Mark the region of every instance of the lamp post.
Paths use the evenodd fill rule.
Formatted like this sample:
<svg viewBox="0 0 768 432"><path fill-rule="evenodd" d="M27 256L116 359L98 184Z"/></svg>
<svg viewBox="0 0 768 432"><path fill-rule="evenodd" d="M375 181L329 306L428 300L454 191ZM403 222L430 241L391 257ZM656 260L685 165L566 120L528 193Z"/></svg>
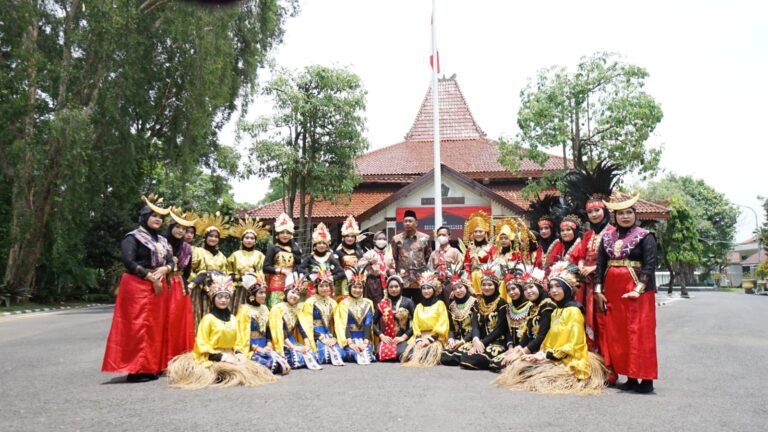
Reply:
<svg viewBox="0 0 768 432"><path fill-rule="evenodd" d="M744 205L738 204L734 205L751 210L755 218L755 225L756 223L755 233L757 244L757 261L758 261L757 265L761 264L760 263L761 242L760 235L759 220L756 211L752 207ZM755 277L755 286L757 285L757 281ZM754 270L753 273L754 276Z"/></svg>

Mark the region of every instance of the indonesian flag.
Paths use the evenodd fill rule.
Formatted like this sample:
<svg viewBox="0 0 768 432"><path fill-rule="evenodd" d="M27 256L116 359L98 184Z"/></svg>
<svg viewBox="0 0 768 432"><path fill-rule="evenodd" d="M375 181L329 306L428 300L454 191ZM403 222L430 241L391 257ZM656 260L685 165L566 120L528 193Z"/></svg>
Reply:
<svg viewBox="0 0 768 432"><path fill-rule="evenodd" d="M431 17L432 43L432 53L429 57L429 61L430 65L433 70L435 69L435 62L436 64L436 73L439 74L440 72L440 64L439 51L437 50L436 43L435 17L434 3L433 1L433 11Z"/></svg>

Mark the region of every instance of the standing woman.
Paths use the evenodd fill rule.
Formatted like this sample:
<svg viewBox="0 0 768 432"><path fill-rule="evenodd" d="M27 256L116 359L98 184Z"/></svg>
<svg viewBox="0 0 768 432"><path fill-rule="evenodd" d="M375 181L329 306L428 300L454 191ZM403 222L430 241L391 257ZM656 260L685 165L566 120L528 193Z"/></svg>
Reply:
<svg viewBox="0 0 768 432"><path fill-rule="evenodd" d="M243 287L242 278L246 273L262 273L265 257L263 253L255 248L257 241L268 239L269 235L268 227L264 227L258 219L254 220L249 217L246 217L230 228L230 235L240 239L241 245L240 249L232 253L227 260L227 271L233 279L235 287L232 303L232 307L233 313L237 314L240 305L245 304L248 296L247 290Z"/></svg>
<svg viewBox="0 0 768 432"><path fill-rule="evenodd" d="M581 247L581 230L582 220L575 214L568 214L561 219L560 228L560 237L552 245L551 251L547 256L545 269L549 274L549 268L556 262L563 260L578 264L578 252Z"/></svg>
<svg viewBox="0 0 768 432"><path fill-rule="evenodd" d="M276 219L274 228L276 235L274 243L267 248L266 256L264 262L263 270L267 278L269 295L267 304L270 308L285 299L286 277L292 275L296 267L301 261L301 251L297 243L293 241L294 223L286 213L281 213Z"/></svg>
<svg viewBox="0 0 768 432"><path fill-rule="evenodd" d="M269 322L269 310L266 305L267 293L266 282L262 273L248 273L242 276L243 287L247 290L247 303L241 306L237 313L237 320L242 334L248 336L242 338L239 350L243 352L250 352L250 359L269 369L274 374L288 375L290 367L281 352L274 350L270 339Z"/></svg>
<svg viewBox="0 0 768 432"><path fill-rule="evenodd" d="M303 303L300 314L300 319L304 322L311 322L306 335L308 343L316 354L320 363L331 364L338 366L344 366L343 356L334 331L333 317L337 304L333 297L333 278L330 269L322 265L313 269L312 277L316 292Z"/></svg>
<svg viewBox="0 0 768 432"><path fill-rule="evenodd" d="M607 350L611 368L617 374L627 376L628 381L618 387L624 390L633 390L639 393L649 393L653 391L653 380L657 379L658 371L656 350L655 277L657 246L655 236L647 230L638 226L635 205L639 197L635 195L628 200L606 204L616 214L617 229L604 233L597 265L595 292L599 308L605 312Z"/></svg>
<svg viewBox="0 0 768 432"><path fill-rule="evenodd" d="M247 340L250 334L243 333L235 316L231 313L230 306L233 285L229 275L217 272L208 272L206 279L206 292L212 304L209 313L204 316L199 325L193 352L177 356L170 362L168 370L169 384L173 387L185 389L197 389L210 386L219 387L230 387L238 385L253 386L274 382L277 378L261 364L248 360Z"/></svg>
<svg viewBox="0 0 768 432"><path fill-rule="evenodd" d="M301 313L301 290L304 280L302 276L296 275L285 288L285 301L279 303L272 307L269 313L269 330L274 350L278 353L282 353L292 369L307 368L314 370L322 369L312 348L305 342L312 326L311 320L302 320Z"/></svg>
<svg viewBox="0 0 768 432"><path fill-rule="evenodd" d="M481 293L481 268L483 264L491 263L495 260L496 249L494 245L489 242L490 228L490 224L491 220L489 215L482 211L471 214L465 224L464 231L465 240L468 244L464 259L465 269L470 275L471 283L473 294L478 295Z"/></svg>
<svg viewBox="0 0 768 432"><path fill-rule="evenodd" d="M491 361L506 350L505 344L508 339L507 311L508 303L500 296L499 281L494 266L486 265L482 270L482 292L475 306L475 312L472 318L472 337L471 348L466 352L461 354L461 368L485 370L490 369Z"/></svg>
<svg viewBox="0 0 768 432"><path fill-rule="evenodd" d="M545 270L547 265L549 255L552 251L554 243L557 238L556 226L556 222L553 215L558 206L558 197L551 195L547 195L537 200L530 202L530 208L533 214L538 234L538 245L532 259L534 267Z"/></svg>
<svg viewBox="0 0 768 432"><path fill-rule="evenodd" d="M379 338L380 342L377 352L379 361L399 361L407 346L407 342L414 332L411 324L415 309L415 304L410 298L403 296L404 283L401 277L395 274L387 278L387 296L377 304L373 319L375 335Z"/></svg>
<svg viewBox="0 0 768 432"><path fill-rule="evenodd" d="M449 321L446 306L439 298L442 285L437 277L433 272L428 271L421 274L419 282L421 290L422 302L416 306L412 323L413 335L409 341L406 350L401 358L402 366L407 367L422 368L440 365L441 356L443 351L443 344L447 342L449 327Z"/></svg>
<svg viewBox="0 0 768 432"><path fill-rule="evenodd" d="M321 222L317 226L313 231L312 236L312 251L309 255L305 256L297 268L297 271L310 281L307 286L306 294L307 298L312 297L315 293L315 282L312 274L313 270L322 266L326 269L330 270L334 282L338 281L345 278L345 273L335 256L330 249L330 245L332 241L331 235L325 224Z"/></svg>
<svg viewBox="0 0 768 432"><path fill-rule="evenodd" d="M169 212L171 219L166 237L173 251L173 268L170 279L170 287L168 295L167 322L166 333L164 338L166 365L174 356L193 350L195 336L195 325L193 308L187 284L191 271L192 246L183 240L189 227L194 229L194 220L187 219L188 215L177 208L171 208Z"/></svg>
<svg viewBox="0 0 768 432"><path fill-rule="evenodd" d="M346 277L339 280L334 278L335 286L335 290L334 295L337 301L339 301L349 295L349 282L357 266L359 260L363 257L363 253L357 242L357 237L360 233L359 225L353 216L349 215L342 226L341 232L342 240L334 253L335 256L341 265L345 273Z"/></svg>
<svg viewBox="0 0 768 432"><path fill-rule="evenodd" d="M374 247L365 253L359 263L359 267L365 268L367 275L364 296L372 301L376 306L384 297L384 293L388 276L395 274L395 262L384 231L379 231L374 234Z"/></svg>
<svg viewBox="0 0 768 432"><path fill-rule="evenodd" d="M110 331L103 361L102 372L128 373L127 382L141 382L157 379L157 375L166 369L167 360L163 354L163 338L166 322L166 293L167 289L166 276L173 268L173 253L167 241L159 232L163 221L163 216L168 214L169 210L158 206L162 199L155 200L155 196L141 197L146 205L139 211L139 227L125 235L121 243L122 259L126 271L121 278Z"/></svg>
<svg viewBox="0 0 768 432"><path fill-rule="evenodd" d="M448 366L460 366L462 354L471 349L472 331L472 323L475 310L476 298L470 294L471 290L470 283L464 276L463 265L460 264L451 268L448 278L449 282L452 286L453 298L448 308L449 320L449 331L448 340L445 345L445 350L441 357L441 364Z"/></svg>
<svg viewBox="0 0 768 432"><path fill-rule="evenodd" d="M194 247L191 261L192 269L189 280L193 281L200 274L204 272L216 272L227 273L227 267L226 257L219 249L220 238L226 237L228 230L227 223L229 219L217 212L214 216L208 213L196 220L195 225L197 234L203 237L203 247ZM189 287L192 293L192 302L195 315L195 321L198 325L203 316L209 312L210 300L202 287L196 287L194 282L190 282Z"/></svg>
<svg viewBox="0 0 768 432"><path fill-rule="evenodd" d="M344 361L355 362L359 364L369 364L374 361L372 337L373 312L374 308L373 302L363 296L366 277L365 273L356 269L349 281L350 295L339 302L334 312L334 326L339 345L343 350Z"/></svg>

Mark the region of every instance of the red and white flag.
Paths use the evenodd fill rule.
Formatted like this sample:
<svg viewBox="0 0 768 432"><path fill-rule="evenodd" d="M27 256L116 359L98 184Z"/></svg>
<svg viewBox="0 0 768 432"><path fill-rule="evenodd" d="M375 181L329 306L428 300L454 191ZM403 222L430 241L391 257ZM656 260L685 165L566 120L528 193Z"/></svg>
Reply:
<svg viewBox="0 0 768 432"><path fill-rule="evenodd" d="M439 52L436 45L436 37L434 17L435 16L434 7L431 17L432 42L432 52L429 58L429 62L432 69L435 70L438 75L440 72L440 61Z"/></svg>

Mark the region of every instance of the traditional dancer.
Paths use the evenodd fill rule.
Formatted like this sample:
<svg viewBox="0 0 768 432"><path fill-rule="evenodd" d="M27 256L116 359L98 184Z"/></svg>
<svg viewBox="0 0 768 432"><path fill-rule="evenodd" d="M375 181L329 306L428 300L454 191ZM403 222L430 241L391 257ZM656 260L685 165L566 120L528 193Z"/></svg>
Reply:
<svg viewBox="0 0 768 432"><path fill-rule="evenodd" d="M374 247L363 254L363 258L359 261L358 266L364 268L368 276L366 280L364 296L372 301L377 305L384 297L387 278L395 273L395 261L391 249L388 245L385 231L379 231L374 234Z"/></svg>
<svg viewBox="0 0 768 432"><path fill-rule="evenodd" d="M297 274L289 279L285 289L285 301L279 303L271 308L269 316L269 330L274 350L283 355L292 369L307 368L314 370L322 369L319 363L315 352L308 343L307 334L311 334L312 320L304 318L301 314L302 305L300 303L302 287L304 283L303 276Z"/></svg>
<svg viewBox="0 0 768 432"><path fill-rule="evenodd" d="M314 268L311 277L315 286L316 292L303 303L300 314L300 319L304 322L312 322L311 326L305 329L308 343L316 354L321 364L332 364L336 366L344 366L342 351L334 332L333 315L338 303L333 298L333 279L331 271L323 265Z"/></svg>
<svg viewBox="0 0 768 432"><path fill-rule="evenodd" d="M482 274L481 285L481 294L478 298L472 320L472 337L471 348L461 355L460 364L462 368L486 370L490 368L492 360L506 351L506 342L508 338L507 310L508 304L501 296L499 288L500 284L497 273L498 267L488 264L481 269Z"/></svg>
<svg viewBox="0 0 768 432"><path fill-rule="evenodd" d="M220 239L228 235L228 218L218 213L214 214L207 213L197 219L195 225L197 234L203 237L203 247L193 247L192 262L192 269L189 280L193 281L188 286L191 291L193 308L195 313L195 322L197 326L202 318L209 310L210 302L207 295L202 287L197 287L194 281L199 274L207 272L227 273L227 263L225 255L219 249Z"/></svg>
<svg viewBox="0 0 768 432"><path fill-rule="evenodd" d="M458 366L461 362L462 354L472 349L472 323L476 312L475 308L476 300L471 294L470 282L464 276L463 262L455 264L449 268L447 279L452 286L453 298L448 307L449 319L449 333L448 340L445 345L445 349L441 357L441 364L448 366Z"/></svg>
<svg viewBox="0 0 768 432"><path fill-rule="evenodd" d="M341 265L334 254L330 251L330 246L332 239L331 235L325 224L321 222L317 226L313 231L312 236L312 251L309 255L305 256L297 268L298 272L304 275L305 279L311 282L307 283L306 298L312 297L315 293L315 282L312 276L314 270L322 266L330 271L334 282L339 281L345 278L345 273Z"/></svg>
<svg viewBox="0 0 768 432"><path fill-rule="evenodd" d="M446 226L441 226L436 232L438 248L431 253L428 263L428 269L436 273L443 286L442 289L441 298L446 305L450 304L452 298L453 288L454 285L451 278L451 270L456 265L463 265L464 257L460 251L450 245L451 229Z"/></svg>
<svg viewBox="0 0 768 432"><path fill-rule="evenodd" d="M439 298L442 285L433 272L424 272L420 278L421 294L423 301L416 306L412 323L413 335L409 341L408 346L401 359L402 366L421 368L439 365L443 349L443 345L447 340L449 328L449 321L445 305Z"/></svg>
<svg viewBox="0 0 768 432"><path fill-rule="evenodd" d="M360 364L369 364L374 361L373 345L372 341L373 335L372 331L374 306L371 300L363 297L364 289L365 273L356 269L349 281L350 295L339 302L334 313L334 320L335 332L339 345L343 350L344 361Z"/></svg>
<svg viewBox="0 0 768 432"><path fill-rule="evenodd" d="M411 299L402 295L404 284L400 275L392 275L387 280L387 296L378 303L373 317L374 327L374 332L380 341L377 351L379 361L398 361L407 347L407 341L411 338L413 331L411 324L415 309L415 304Z"/></svg>
<svg viewBox="0 0 768 432"><path fill-rule="evenodd" d="M628 381L618 387L624 390L633 390L639 393L649 393L653 391L653 380L657 379L658 371L656 350L655 277L657 246L655 236L649 231L638 226L635 205L639 197L635 195L627 200L610 202L605 205L616 214L617 229L604 233L598 258L595 291L599 307L606 312L606 336L609 365L616 374L628 376Z"/></svg>
<svg viewBox="0 0 768 432"><path fill-rule="evenodd" d="M479 211L470 215L464 227L464 241L468 243L464 261L465 265L465 269L470 276L472 290L474 295L480 295L481 291L481 268L484 263L493 263L496 252L496 247L489 240L491 219L489 215L482 211Z"/></svg>
<svg viewBox="0 0 768 432"><path fill-rule="evenodd" d="M217 272L209 272L206 284L206 293L210 296L211 312L205 315L199 325L193 352L180 355L174 358L169 365L168 370L169 384L173 387L185 389L197 389L207 387L230 387L238 385L255 386L273 382L278 379L269 370L260 364L248 360L248 351L240 351L240 341L248 338L249 334L243 334L236 318L230 311L231 296L234 288L231 279L228 275Z"/></svg>
<svg viewBox="0 0 768 432"><path fill-rule="evenodd" d="M263 270L267 278L269 294L267 304L270 308L285 299L286 277L293 274L297 265L301 262L301 251L298 245L293 241L294 223L287 214L281 213L276 219L274 227L276 237L273 245L270 245L267 249Z"/></svg>
<svg viewBox="0 0 768 432"><path fill-rule="evenodd" d="M339 301L349 295L349 281L358 265L358 261L363 257L363 252L357 243L357 238L360 234L359 226L354 217L350 215L346 219L342 225L341 232L342 239L334 254L344 270L346 277L338 280L334 279L335 284L334 297Z"/></svg>
<svg viewBox="0 0 768 432"><path fill-rule="evenodd" d="M240 239L240 249L232 253L227 260L227 271L233 279L235 287L232 303L232 307L233 313L237 314L240 306L246 303L248 295L247 290L243 287L242 278L246 273L262 273L264 264L265 256L262 252L256 249L256 242L266 240L270 237L269 228L264 226L259 220L246 217L230 227L229 234L233 237Z"/></svg>
<svg viewBox="0 0 768 432"><path fill-rule="evenodd" d="M127 382L141 382L157 379L157 375L166 369L167 361L163 353L164 348L163 339L166 321L166 307L167 289L166 276L173 268L173 252L167 241L159 232L163 222L163 216L168 214L169 210L158 205L163 201L150 194L150 198L142 197L145 205L139 212L139 227L125 235L121 243L122 260L126 270L121 278L110 331L107 341L101 372L128 373Z"/></svg>
<svg viewBox="0 0 768 432"><path fill-rule="evenodd" d="M555 230L556 222L554 215L559 205L559 198L552 195L547 195L530 203L530 208L538 231L537 248L533 256L533 265L540 269L545 270L549 261L548 256L551 252L558 235Z"/></svg>

